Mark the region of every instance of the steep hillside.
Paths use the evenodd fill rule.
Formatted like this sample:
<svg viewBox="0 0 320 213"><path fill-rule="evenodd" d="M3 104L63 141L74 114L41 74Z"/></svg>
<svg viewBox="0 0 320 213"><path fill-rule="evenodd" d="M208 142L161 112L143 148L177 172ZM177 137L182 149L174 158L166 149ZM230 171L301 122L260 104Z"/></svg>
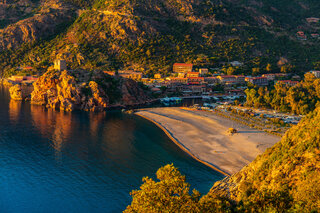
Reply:
<svg viewBox="0 0 320 213"><path fill-rule="evenodd" d="M6 0L0 2L0 29L4 28L5 27L22 19L28 18L28 17L32 16L35 12L37 7L39 6L38 1L22 0Z"/></svg>
<svg viewBox="0 0 320 213"><path fill-rule="evenodd" d="M64 25L68 22L70 22L75 14L72 14L69 6L58 1L51 1L38 3L26 2L21 7L22 2L18 1L18 2L10 4L0 5L5 7L4 12L3 18L2 20L10 23L10 20L17 20L17 22L7 26L4 29L0 30L0 49L1 51L19 48L20 46L31 44L38 41L42 39L46 39L60 32ZM8 13L9 9L6 8L11 8L12 12ZM10 17L12 15L15 17ZM24 17L28 17L24 19Z"/></svg>
<svg viewBox="0 0 320 213"><path fill-rule="evenodd" d="M319 108L305 118L299 124L288 131L281 141L260 156L250 164L244 168L240 172L221 182L216 183L207 196L220 195L229 196L232 200L240 201L248 209L260 209L265 211L272 209L285 209L289 211L303 212L320 211L320 138L320 108Z"/></svg>
<svg viewBox="0 0 320 213"><path fill-rule="evenodd" d="M41 70L46 68L57 57L65 58L71 68L81 68L90 69L99 68L108 70L127 69L139 70L149 73L161 71L165 73L170 71L173 62L191 62L199 66L217 67L219 63L234 60L244 61L247 66L238 72L251 72L251 67L260 67L262 71L267 63L276 64L280 57L286 57L293 66L293 71L297 71L314 68L314 63L320 61L319 52L319 40L310 38L306 41L301 41L296 38L296 32L303 29L307 35L319 32L319 24L310 24L305 19L320 14L320 8L319 3L313 0L296 1L238 0L161 0L157 1L145 0L93 0L87 1L81 0L47 1L41 0L34 3L37 7L37 13L25 13L30 17L22 20L15 18L17 22L4 28L0 33L0 47L4 50L0 55L0 64L4 69L7 75L14 72L16 67L22 64L31 65Z"/></svg>

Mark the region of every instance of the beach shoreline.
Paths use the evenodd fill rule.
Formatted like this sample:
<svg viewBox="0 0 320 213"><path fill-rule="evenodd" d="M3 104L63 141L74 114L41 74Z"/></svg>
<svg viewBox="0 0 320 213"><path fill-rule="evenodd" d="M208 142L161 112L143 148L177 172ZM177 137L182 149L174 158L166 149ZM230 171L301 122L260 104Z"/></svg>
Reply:
<svg viewBox="0 0 320 213"><path fill-rule="evenodd" d="M204 161L197 157L189 150L179 141L163 126L155 121L147 117L140 114L135 114L151 122L157 126L173 141L176 145L190 156L201 163L222 174L226 176L230 176L230 174L229 174L208 162Z"/></svg>
<svg viewBox="0 0 320 213"><path fill-rule="evenodd" d="M224 175L229 176L239 171L245 166L254 160L260 154L280 140L280 138L252 129L248 127L213 114L213 113L202 111L191 111L176 107L170 108L152 108L140 110L135 114L153 123L163 130L166 135L178 146L185 152L198 161ZM232 136L226 133L229 127L235 127L240 132Z"/></svg>

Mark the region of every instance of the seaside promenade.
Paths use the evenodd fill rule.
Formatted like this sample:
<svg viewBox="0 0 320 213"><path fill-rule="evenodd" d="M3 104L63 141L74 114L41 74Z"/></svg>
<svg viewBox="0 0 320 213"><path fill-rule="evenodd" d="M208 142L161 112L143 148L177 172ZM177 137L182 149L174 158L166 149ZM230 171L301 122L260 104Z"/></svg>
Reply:
<svg viewBox="0 0 320 213"><path fill-rule="evenodd" d="M280 140L280 138L248 127L233 121L217 116L210 112L202 111L193 111L180 108L173 108L151 108L138 111L136 114L147 119L156 124L165 131L166 134L181 148L193 157L202 162L226 175L231 175L241 170L246 165L252 161L260 154ZM230 128L234 128L238 130L238 134L230 135L226 132Z"/></svg>

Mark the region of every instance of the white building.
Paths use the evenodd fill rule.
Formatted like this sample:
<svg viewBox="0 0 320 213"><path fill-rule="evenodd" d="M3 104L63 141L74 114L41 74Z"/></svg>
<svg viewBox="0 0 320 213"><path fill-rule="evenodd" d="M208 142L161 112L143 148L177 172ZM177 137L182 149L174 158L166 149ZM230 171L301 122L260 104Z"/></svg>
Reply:
<svg viewBox="0 0 320 213"><path fill-rule="evenodd" d="M320 71L314 70L310 71L310 73L312 73L316 78L320 78Z"/></svg>
<svg viewBox="0 0 320 213"><path fill-rule="evenodd" d="M243 66L243 63L238 61L234 61L229 63L234 67L239 67Z"/></svg>

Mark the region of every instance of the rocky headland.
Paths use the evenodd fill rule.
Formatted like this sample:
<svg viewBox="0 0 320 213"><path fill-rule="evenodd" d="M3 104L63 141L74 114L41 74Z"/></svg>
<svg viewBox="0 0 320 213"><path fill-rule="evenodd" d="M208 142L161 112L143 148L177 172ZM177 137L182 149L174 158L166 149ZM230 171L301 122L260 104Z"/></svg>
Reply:
<svg viewBox="0 0 320 213"><path fill-rule="evenodd" d="M88 111L102 111L108 108L115 107L124 107L145 104L151 101L151 100L146 91L141 88L138 83L130 79L126 79L119 77L114 77L106 74L100 71L92 71L90 72L81 70L67 71L61 71L49 70L45 73L34 82L32 86L24 86L20 84L15 85L10 88L10 95L13 100L30 100L31 104L42 105L48 108L59 109L65 111L81 110Z"/></svg>
<svg viewBox="0 0 320 213"><path fill-rule="evenodd" d="M30 96L33 90L33 86L29 84L14 84L16 85L11 85L9 89L11 99L13 100L20 101L26 100L30 100Z"/></svg>

